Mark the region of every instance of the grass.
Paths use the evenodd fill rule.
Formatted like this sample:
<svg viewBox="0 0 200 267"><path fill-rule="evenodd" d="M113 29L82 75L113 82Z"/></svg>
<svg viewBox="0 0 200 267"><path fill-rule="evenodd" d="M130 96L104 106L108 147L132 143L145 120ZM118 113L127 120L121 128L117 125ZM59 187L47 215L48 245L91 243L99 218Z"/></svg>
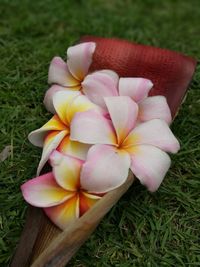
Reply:
<svg viewBox="0 0 200 267"><path fill-rule="evenodd" d="M42 104L44 93L47 88L47 74L49 62L54 55L64 56L67 47L74 43L81 35L90 34L108 37L118 37L142 43L166 48L182 52L200 58L200 26L199 21L200 15L199 0L168 0L164 1L148 0L139 1L101 0L76 1L26 0L16 1L0 0L0 60L0 82L1 86L0 95L0 152L6 145L13 145L13 150L11 156L0 164L0 212L0 265L4 267L8 265L20 235L24 222L26 205L21 196L20 185L35 174L41 151L30 144L27 139L28 133L42 125L50 116L45 110ZM186 100L173 125L173 131L181 142L182 148L178 155L173 156L173 164L165 180L157 193L151 194L142 186L138 182L127 192L101 223L97 230L71 261L69 266L90 267L102 267L112 266L129 267L200 266L200 247L199 243L200 203L199 193L200 189L200 119L200 69L198 68Z"/></svg>

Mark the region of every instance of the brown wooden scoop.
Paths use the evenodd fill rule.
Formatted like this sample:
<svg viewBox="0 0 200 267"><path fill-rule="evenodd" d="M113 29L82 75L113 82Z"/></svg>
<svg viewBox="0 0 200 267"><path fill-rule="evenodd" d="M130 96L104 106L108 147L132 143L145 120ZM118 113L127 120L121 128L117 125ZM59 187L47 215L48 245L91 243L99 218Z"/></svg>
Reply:
<svg viewBox="0 0 200 267"><path fill-rule="evenodd" d="M189 84L195 71L196 63L194 59L175 52L158 48L131 43L123 40L102 38L89 36L81 37L81 42L92 41L97 44L92 65L90 70L93 71L101 69L111 69L117 72L120 77L142 77L150 79L154 85L150 95L162 95L166 97L172 113L173 119L177 112L186 93ZM64 231L61 232L55 225L53 225L40 209L32 207L28 208L26 223L23 231L16 251L10 266L15 267L26 267L24 266L41 267L45 266L60 267L65 266L66 264L77 251L80 247L89 237L104 216L128 189L134 181L133 174L130 172L126 182L123 185L107 194L100 200L87 212L82 217L78 219Z"/></svg>

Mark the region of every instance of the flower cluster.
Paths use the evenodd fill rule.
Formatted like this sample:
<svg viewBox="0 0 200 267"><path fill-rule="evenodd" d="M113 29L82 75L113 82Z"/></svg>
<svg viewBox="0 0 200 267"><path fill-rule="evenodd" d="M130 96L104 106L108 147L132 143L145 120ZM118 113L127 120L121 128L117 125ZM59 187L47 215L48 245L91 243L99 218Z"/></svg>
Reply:
<svg viewBox="0 0 200 267"><path fill-rule="evenodd" d="M89 74L89 69L95 49L95 43L89 42L70 47L67 51L67 64L59 57L54 57L50 65L48 81L51 86L44 97L44 105L54 115L47 123L40 128L30 133L29 139L34 145L43 147L42 156L38 168L37 174L38 176L48 160L52 168L51 172L37 177L26 182L21 188L25 200L33 206L42 207L49 218L59 227L63 229L70 223L83 214L107 192L118 187L126 181L130 168L134 175L152 192L157 190L170 166L171 160L166 152L176 153L180 148L179 143L169 128L172 119L169 107L164 96L148 96L153 85L150 80L143 78L127 78L119 77L113 70L100 70Z"/></svg>

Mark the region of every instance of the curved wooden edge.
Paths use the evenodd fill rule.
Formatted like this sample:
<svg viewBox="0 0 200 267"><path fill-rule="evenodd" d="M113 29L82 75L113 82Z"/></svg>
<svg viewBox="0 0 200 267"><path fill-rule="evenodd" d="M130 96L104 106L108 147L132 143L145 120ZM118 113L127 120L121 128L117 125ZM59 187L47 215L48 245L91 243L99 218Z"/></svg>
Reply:
<svg viewBox="0 0 200 267"><path fill-rule="evenodd" d="M29 267L39 256L49 245L62 231L54 224L53 224L45 214L43 214L43 221L41 225L40 226L39 232L36 239L35 244L31 253L30 258Z"/></svg>
<svg viewBox="0 0 200 267"><path fill-rule="evenodd" d="M41 225L43 224L43 220L44 216L41 209L36 208L31 206L28 207L28 208L25 225L18 244L14 255L10 264L10 267L22 267L29 266L30 262L30 257L38 235L40 231Z"/></svg>
<svg viewBox="0 0 200 267"><path fill-rule="evenodd" d="M80 218L75 221L75 223L71 224L67 229L58 235L32 264L31 267L61 267L66 265L74 254L75 254L84 242L88 239L91 234L95 229L101 220L116 203L132 184L134 180L133 174L130 171L128 177L125 183L118 188L108 193L100 200L87 212Z"/></svg>

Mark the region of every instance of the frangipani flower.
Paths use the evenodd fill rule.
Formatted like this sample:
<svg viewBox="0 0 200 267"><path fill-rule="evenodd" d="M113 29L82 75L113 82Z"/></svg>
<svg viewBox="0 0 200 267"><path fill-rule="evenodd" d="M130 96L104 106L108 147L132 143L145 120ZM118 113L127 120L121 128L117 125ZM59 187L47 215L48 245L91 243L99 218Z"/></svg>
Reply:
<svg viewBox="0 0 200 267"><path fill-rule="evenodd" d="M24 197L27 202L34 206L43 208L48 217L60 228L64 230L68 225L81 216L102 197L99 195L90 193L85 190L80 181L80 174L83 161L79 159L65 155L61 154L60 152L54 151L50 157L50 161L53 169L52 172L43 175L30 180L21 186L21 189Z"/></svg>
<svg viewBox="0 0 200 267"><path fill-rule="evenodd" d="M70 124L73 117L77 112L81 112L86 111L92 109L99 109L96 105L89 101L86 96L81 95L78 91L71 92L67 91L61 91L54 94L53 99L53 104L56 114L44 125L40 128L34 131L29 134L29 139L31 143L35 145L43 148L42 156L38 167L37 174L39 174L43 167L46 162L47 162L52 151L57 148L60 151L79 158L81 159L85 159L89 146L87 145L74 142L69 139L70 131Z"/></svg>
<svg viewBox="0 0 200 267"><path fill-rule="evenodd" d="M127 178L129 167L142 184L146 185L151 192L157 190L170 166L170 157L163 151L175 153L179 150L179 143L164 120L155 119L136 125L138 114L138 105L129 97L123 95L118 97L106 97L105 101L111 120L93 111L89 111L77 114L74 118L71 124L71 138L72 140L94 145L89 149L86 162L82 168L81 179L82 186L89 191L100 193L109 191L123 184Z"/></svg>
<svg viewBox="0 0 200 267"><path fill-rule="evenodd" d="M86 87L84 91L85 93L91 101L105 109L107 109L104 99L104 97L113 96L128 96L137 103L139 107L138 117L138 121L142 122L147 121L153 119L161 119L165 120L169 125L172 119L170 110L165 97L163 96L156 96L148 97L149 92L153 86L153 84L150 80L142 78L120 78L118 84L115 76L114 75L110 77L110 83L112 86L105 82L106 87L102 88L102 82L99 82L98 72L92 75L88 75L85 79L83 83L85 87Z"/></svg>
<svg viewBox="0 0 200 267"><path fill-rule="evenodd" d="M95 50L96 44L92 42L86 42L68 48L67 53L67 64L59 57L54 57L50 65L48 77L48 83L53 85L47 92L44 99L44 103L47 109L53 113L55 112L52 101L53 96L55 92L64 90L77 91L81 91L82 93L87 95L87 93L90 89L85 82L92 60L93 54ZM114 87L116 88L119 79L117 74L115 72L107 70L101 70L89 75L92 80L93 76L97 85L100 85L101 90L108 91L107 87L109 86L109 96ZM91 89L95 92L95 87Z"/></svg>

